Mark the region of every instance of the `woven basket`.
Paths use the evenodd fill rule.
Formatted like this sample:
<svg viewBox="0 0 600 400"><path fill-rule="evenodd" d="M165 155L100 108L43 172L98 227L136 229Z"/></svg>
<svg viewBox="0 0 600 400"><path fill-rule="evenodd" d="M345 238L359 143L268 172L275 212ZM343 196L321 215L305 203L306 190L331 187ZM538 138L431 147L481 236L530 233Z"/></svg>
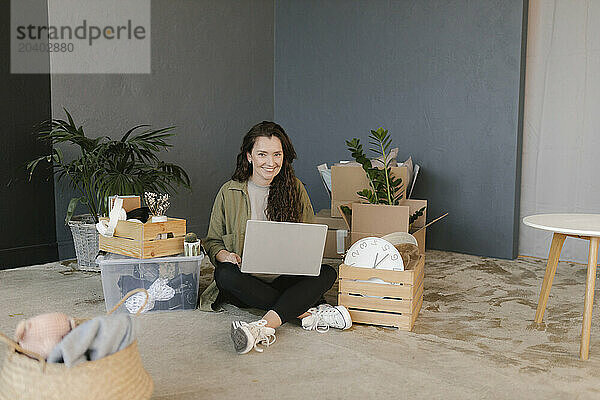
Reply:
<svg viewBox="0 0 600 400"><path fill-rule="evenodd" d="M154 383L142 364L136 341L124 349L95 361L88 361L69 368L62 364L46 363L43 357L23 349L19 344L0 332L0 340L6 342L10 348L0 372L0 400L35 400L126 399L149 399L153 391ZM138 292L147 292L143 289L137 289L128 293L108 314L113 312L130 296ZM78 324L87 320L76 320Z"/></svg>
<svg viewBox="0 0 600 400"><path fill-rule="evenodd" d="M99 243L98 234L93 217L89 214L85 214L72 217L68 224L71 229L76 254L79 267L82 270L99 272L101 270L95 260L98 254L99 248Z"/></svg>

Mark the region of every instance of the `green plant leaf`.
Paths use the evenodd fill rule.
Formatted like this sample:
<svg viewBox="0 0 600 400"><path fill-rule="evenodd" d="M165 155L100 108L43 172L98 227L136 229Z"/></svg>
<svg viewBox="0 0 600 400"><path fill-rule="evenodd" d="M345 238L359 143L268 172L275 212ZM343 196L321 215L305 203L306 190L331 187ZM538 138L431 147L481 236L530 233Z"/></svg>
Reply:
<svg viewBox="0 0 600 400"><path fill-rule="evenodd" d="M67 110L67 109L63 107L63 109L66 114L68 118L69 122L70 125L75 126L75 124L73 120L71 115L70 114Z"/></svg>
<svg viewBox="0 0 600 400"><path fill-rule="evenodd" d="M87 137L82 126L77 126L71 114L65 108L66 120L57 118L38 124L35 131L39 138L53 146L53 153L31 161L27 165L30 176L41 161L49 162L53 172L59 181L67 178L69 186L80 194L78 202L87 206L89 213L95 216L106 211L106 197L115 194L140 194L145 190L175 191L182 186L187 189L191 189L190 178L182 167L161 161L159 153L167 150L173 145L167 140L173 135L174 126L152 130L149 125L138 125L128 130L118 141L107 136ZM78 152L71 161L65 161L58 144L73 145Z"/></svg>
<svg viewBox="0 0 600 400"><path fill-rule="evenodd" d="M151 125L146 124L142 124L134 127L127 131L123 136L120 141L123 142L125 142L132 132L137 129L143 127L147 127Z"/></svg>
<svg viewBox="0 0 600 400"><path fill-rule="evenodd" d="M65 221L65 226L70 221L75 211L76 207L80 200L79 196L71 199L67 208L67 211Z"/></svg>
<svg viewBox="0 0 600 400"><path fill-rule="evenodd" d="M340 206L341 211L347 216L349 220L351 220L352 210L350 207L343 205L344 206Z"/></svg>
<svg viewBox="0 0 600 400"><path fill-rule="evenodd" d="M364 189L356 193L361 198L369 202L369 203L376 204L378 203L377 198L373 191L372 191L368 189Z"/></svg>
<svg viewBox="0 0 600 400"><path fill-rule="evenodd" d="M42 156L35 159L33 160L28 163L27 162L26 168L29 172L28 180L31 181L32 177L33 174L36 168L40 161L46 160L48 156Z"/></svg>
<svg viewBox="0 0 600 400"><path fill-rule="evenodd" d="M398 204L398 200L402 198L402 180L393 178L389 167L390 159L388 161L389 151L392 141L388 131L381 127L376 130L371 130L369 136L369 151L373 152L377 157L381 157L384 161L384 168L380 170L372 167L370 161L364 153L360 144L360 140L356 138L346 141L348 148L355 160L361 164L368 178L372 189L369 193L363 190L358 193L360 197L376 204Z"/></svg>
<svg viewBox="0 0 600 400"><path fill-rule="evenodd" d="M54 163L59 164L63 162L64 158L62 151L60 148L57 147L52 150L54 151L53 158Z"/></svg>
<svg viewBox="0 0 600 400"><path fill-rule="evenodd" d="M420 209L414 212L409 218L409 227L414 222L420 217L423 215L426 208L426 206L425 206Z"/></svg>

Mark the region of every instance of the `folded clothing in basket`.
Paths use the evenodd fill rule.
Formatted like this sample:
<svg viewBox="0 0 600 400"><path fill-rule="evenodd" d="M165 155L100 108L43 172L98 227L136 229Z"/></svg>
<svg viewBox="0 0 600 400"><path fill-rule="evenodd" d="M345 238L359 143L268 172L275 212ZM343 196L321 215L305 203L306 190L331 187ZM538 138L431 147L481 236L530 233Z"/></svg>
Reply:
<svg viewBox="0 0 600 400"><path fill-rule="evenodd" d="M68 368L86 361L93 361L117 352L129 346L135 340L132 315L124 314L112 314L94 318L80 325L74 329L61 340L51 351L46 362L53 363L64 363Z"/></svg>

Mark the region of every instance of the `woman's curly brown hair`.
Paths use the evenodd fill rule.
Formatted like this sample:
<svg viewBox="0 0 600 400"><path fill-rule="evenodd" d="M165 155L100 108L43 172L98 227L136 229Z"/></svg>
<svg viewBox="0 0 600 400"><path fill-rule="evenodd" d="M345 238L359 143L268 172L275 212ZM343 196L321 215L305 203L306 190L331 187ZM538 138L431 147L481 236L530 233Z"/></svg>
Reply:
<svg viewBox="0 0 600 400"><path fill-rule="evenodd" d="M281 141L283 152L283 162L280 171L273 179L270 186L266 210L266 215L269 220L283 222L302 222L302 208L299 191L292 163L297 156L291 141L281 126L273 122L264 121L252 127L244 137L237 159L237 167L231 179L240 182L246 182L252 175L252 164L248 162L247 153L251 153L255 143L258 137L276 137Z"/></svg>

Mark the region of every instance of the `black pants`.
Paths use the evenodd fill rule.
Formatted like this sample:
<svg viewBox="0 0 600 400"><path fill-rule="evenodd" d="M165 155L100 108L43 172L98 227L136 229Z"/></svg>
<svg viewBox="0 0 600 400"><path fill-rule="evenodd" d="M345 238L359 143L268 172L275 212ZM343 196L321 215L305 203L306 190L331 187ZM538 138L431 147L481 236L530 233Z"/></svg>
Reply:
<svg viewBox="0 0 600 400"><path fill-rule="evenodd" d="M298 276L284 275L277 277L274 281L269 283L249 274L242 273L236 264L217 262L214 273L215 280L220 292L219 301L231 302L235 305L257 308L265 310L275 310L283 323L292 320L320 302L324 293L332 287L337 277L335 269L328 265L321 265L320 276Z"/></svg>

